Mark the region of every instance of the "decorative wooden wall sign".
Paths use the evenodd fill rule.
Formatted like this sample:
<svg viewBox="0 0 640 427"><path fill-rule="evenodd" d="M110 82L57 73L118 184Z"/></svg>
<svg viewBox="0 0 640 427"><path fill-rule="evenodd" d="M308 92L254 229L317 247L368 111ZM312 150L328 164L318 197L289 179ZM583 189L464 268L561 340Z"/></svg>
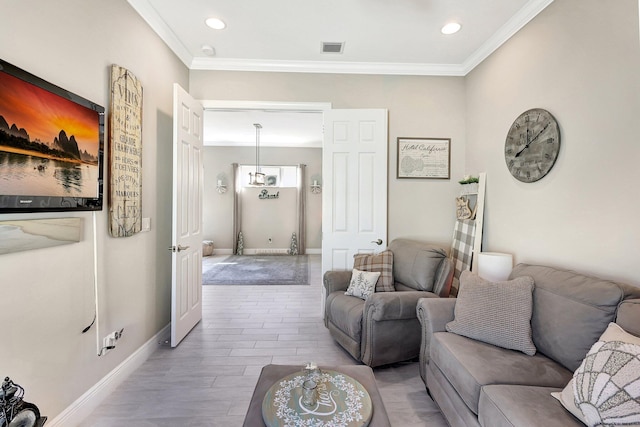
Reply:
<svg viewBox="0 0 640 427"><path fill-rule="evenodd" d="M114 237L127 237L141 231L142 213L142 110L143 92L141 83L131 72L124 68L114 64L111 70L111 86L110 125L110 154L109 158L110 172L109 207L109 232Z"/></svg>

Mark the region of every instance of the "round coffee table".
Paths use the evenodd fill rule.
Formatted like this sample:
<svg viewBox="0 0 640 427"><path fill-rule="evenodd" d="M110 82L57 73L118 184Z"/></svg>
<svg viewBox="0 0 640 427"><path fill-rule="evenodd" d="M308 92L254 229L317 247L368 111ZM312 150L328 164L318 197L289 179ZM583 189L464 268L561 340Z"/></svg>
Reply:
<svg viewBox="0 0 640 427"><path fill-rule="evenodd" d="M302 384L306 378L306 373L301 371L287 376L276 382L266 393L262 405L262 413L265 424L270 427L281 427L288 426L303 427L307 426L320 427L325 425L351 427L362 427L368 425L373 413L372 403L369 395L365 388L356 380L344 374L329 370L322 370L317 380L318 402L314 407L305 407L302 403Z"/></svg>

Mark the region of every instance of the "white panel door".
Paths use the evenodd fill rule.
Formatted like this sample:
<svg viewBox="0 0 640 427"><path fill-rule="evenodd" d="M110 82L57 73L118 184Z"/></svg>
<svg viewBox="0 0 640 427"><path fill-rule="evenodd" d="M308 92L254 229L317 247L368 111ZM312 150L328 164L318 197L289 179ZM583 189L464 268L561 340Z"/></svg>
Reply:
<svg viewBox="0 0 640 427"><path fill-rule="evenodd" d="M379 109L357 109L355 110L328 110L324 114L323 168L322 269L323 274L329 270L350 270L353 266L353 255L359 253L374 253L387 247L387 155L388 149L387 110Z"/></svg>
<svg viewBox="0 0 640 427"><path fill-rule="evenodd" d="M171 346L175 347L202 318L202 208L203 186L203 140L202 136L203 124L203 107L178 85L174 83L174 99L173 186L172 248L172 299Z"/></svg>

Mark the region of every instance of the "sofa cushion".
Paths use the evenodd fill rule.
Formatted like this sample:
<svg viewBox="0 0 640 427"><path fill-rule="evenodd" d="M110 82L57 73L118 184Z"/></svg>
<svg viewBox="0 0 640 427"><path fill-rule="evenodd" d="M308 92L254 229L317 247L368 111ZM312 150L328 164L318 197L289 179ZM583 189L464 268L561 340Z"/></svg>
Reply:
<svg viewBox="0 0 640 427"><path fill-rule="evenodd" d="M536 349L531 338L532 293L534 286L533 279L525 276L509 281L493 283L482 279L470 271L463 271L460 277L460 288L454 312L455 316L454 320L446 325L446 330L451 332L498 346L503 348L517 350L529 355L535 355Z"/></svg>
<svg viewBox="0 0 640 427"><path fill-rule="evenodd" d="M394 256L394 264L393 273L395 282L398 282L415 290L429 291L433 290L434 282L437 276L441 262L447 258L446 252L442 248L422 242L414 241L407 239L395 239L389 244L388 249L392 251Z"/></svg>
<svg viewBox="0 0 640 427"><path fill-rule="evenodd" d="M377 272L361 271L354 268L352 271L352 275L349 286L345 292L345 295L354 296L365 300L374 293L376 285L381 273Z"/></svg>
<svg viewBox="0 0 640 427"><path fill-rule="evenodd" d="M573 378L565 388L561 391L552 392L551 395L560 402L563 407L570 412L573 416L579 420L584 424L587 424L583 414L580 409L576 406L574 398L573 387Z"/></svg>
<svg viewBox="0 0 640 427"><path fill-rule="evenodd" d="M395 290L393 275L393 252L389 250L386 250L377 254L358 254L354 255L354 263L353 268L363 271L376 272L380 272L381 273L375 287L375 292L390 292Z"/></svg>
<svg viewBox="0 0 640 427"><path fill-rule="evenodd" d="M513 270L510 277L531 276L535 282L535 288L533 294L533 313L531 322L533 339L536 349L574 372L578 367L589 349L614 319L616 309L624 294L620 286L613 282L579 274L571 271L542 266L519 264Z"/></svg>
<svg viewBox="0 0 640 427"><path fill-rule="evenodd" d="M640 336L640 299L629 299L622 302L619 306L616 316L616 323L629 333L636 336Z"/></svg>
<svg viewBox="0 0 640 427"><path fill-rule="evenodd" d="M356 297L344 295L344 292L334 292L327 297L326 302L326 311L331 322L336 327L357 342L361 342L362 321L365 301Z"/></svg>
<svg viewBox="0 0 640 427"><path fill-rule="evenodd" d="M563 388L571 378L572 372L541 354L533 356L528 356L520 352L505 349L448 332L436 332L432 338L430 352L430 363L435 363L469 408L477 415L479 397L482 386L490 384L516 384Z"/></svg>
<svg viewBox="0 0 640 427"><path fill-rule="evenodd" d="M479 403L479 421L482 427L537 427L541 426L550 427L584 427L578 420L566 411L551 395L558 388L515 385L489 385L482 388Z"/></svg>

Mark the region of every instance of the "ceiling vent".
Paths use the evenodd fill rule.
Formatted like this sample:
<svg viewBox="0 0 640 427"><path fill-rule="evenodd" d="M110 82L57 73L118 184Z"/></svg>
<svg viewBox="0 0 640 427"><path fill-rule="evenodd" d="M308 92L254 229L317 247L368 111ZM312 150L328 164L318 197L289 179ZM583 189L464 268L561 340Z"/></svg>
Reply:
<svg viewBox="0 0 640 427"><path fill-rule="evenodd" d="M322 48L321 52L324 53L335 53L339 54L343 53L344 43L342 42L322 42Z"/></svg>

